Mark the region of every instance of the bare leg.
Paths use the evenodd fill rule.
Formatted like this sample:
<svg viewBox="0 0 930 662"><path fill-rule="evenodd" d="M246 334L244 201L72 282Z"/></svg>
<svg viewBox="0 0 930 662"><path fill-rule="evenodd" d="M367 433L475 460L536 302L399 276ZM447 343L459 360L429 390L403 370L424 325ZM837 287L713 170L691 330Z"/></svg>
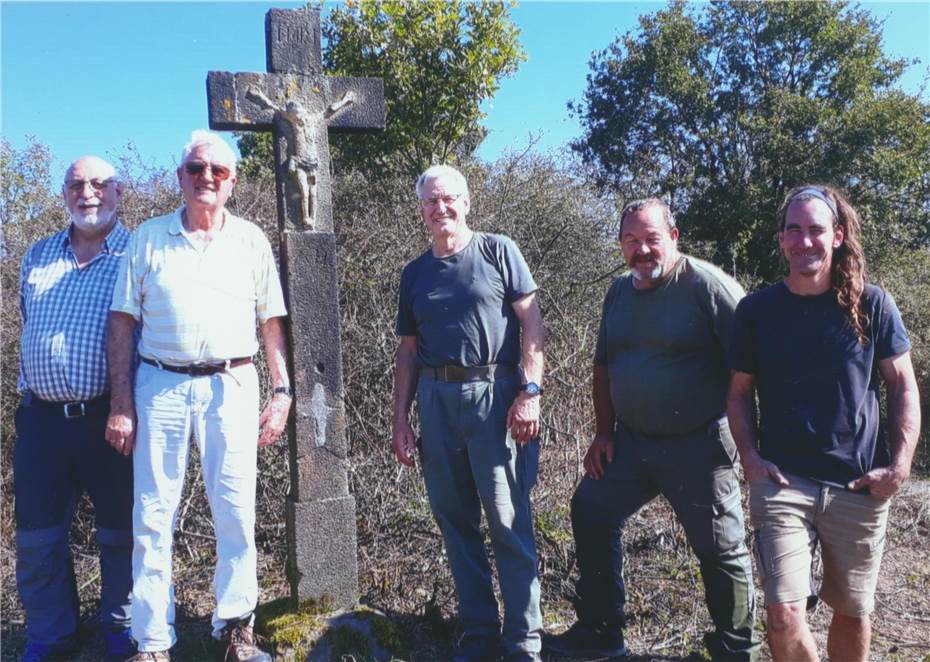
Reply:
<svg viewBox="0 0 930 662"><path fill-rule="evenodd" d="M311 202L311 192L306 171L298 166L295 171L295 175L299 188L301 199L301 205L302 221L306 227L313 227L313 222Z"/></svg>
<svg viewBox="0 0 930 662"><path fill-rule="evenodd" d="M774 662L819 662L815 642L807 624L805 614L806 600L789 603L767 605L767 638ZM835 659L845 661L845 658L840 657Z"/></svg>
<svg viewBox="0 0 930 662"><path fill-rule="evenodd" d="M855 662L865 662L868 658L871 635L871 623L869 615L854 617L847 616L834 612L828 635L828 653L830 661Z"/></svg>

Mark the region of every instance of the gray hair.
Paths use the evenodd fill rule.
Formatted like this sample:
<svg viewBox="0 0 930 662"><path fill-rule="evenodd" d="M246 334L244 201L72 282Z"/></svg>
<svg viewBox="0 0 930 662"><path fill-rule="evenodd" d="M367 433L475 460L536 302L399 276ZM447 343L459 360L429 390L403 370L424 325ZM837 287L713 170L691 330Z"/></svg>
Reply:
<svg viewBox="0 0 930 662"><path fill-rule="evenodd" d="M433 165L426 169L417 179L415 188L418 199L422 199L422 191L426 182L430 180L445 177L452 179L460 186L466 198L470 197L467 182L464 176L460 171L453 167L448 165Z"/></svg>
<svg viewBox="0 0 930 662"><path fill-rule="evenodd" d="M230 166L233 174L235 174L237 159L235 152L223 138L217 134L206 130L199 129L192 131L190 141L182 148L180 164L185 164L193 151L200 146L208 146L214 151L223 159L227 161L226 165Z"/></svg>
<svg viewBox="0 0 930 662"><path fill-rule="evenodd" d="M654 206L659 206L662 210L663 218L666 222L669 230L676 227L676 221L669 206L663 199L655 197L649 197L634 200L626 204L623 209L620 216L620 225L619 232L622 232L623 223L627 216L642 210Z"/></svg>

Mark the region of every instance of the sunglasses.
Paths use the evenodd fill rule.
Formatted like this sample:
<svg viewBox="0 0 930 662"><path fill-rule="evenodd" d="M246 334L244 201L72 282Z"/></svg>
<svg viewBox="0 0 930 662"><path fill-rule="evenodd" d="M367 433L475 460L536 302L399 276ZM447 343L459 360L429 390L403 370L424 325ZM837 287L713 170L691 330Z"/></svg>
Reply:
<svg viewBox="0 0 930 662"><path fill-rule="evenodd" d="M189 175L196 176L201 176L208 168L211 172L213 177L219 181L225 181L231 176L231 169L225 166L216 164L209 164L201 162L188 162L183 165L185 170Z"/></svg>
<svg viewBox="0 0 930 662"><path fill-rule="evenodd" d="M86 185L90 185L93 190L97 192L100 192L115 180L111 178L104 180L97 179L87 180L69 180L65 185L68 190L75 193L82 192Z"/></svg>

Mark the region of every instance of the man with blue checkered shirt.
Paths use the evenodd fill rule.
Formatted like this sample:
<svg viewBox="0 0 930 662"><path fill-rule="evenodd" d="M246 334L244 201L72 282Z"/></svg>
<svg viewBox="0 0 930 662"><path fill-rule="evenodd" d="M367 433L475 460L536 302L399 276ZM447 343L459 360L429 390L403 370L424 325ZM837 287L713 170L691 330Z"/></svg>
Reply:
<svg viewBox="0 0 930 662"><path fill-rule="evenodd" d="M21 658L22 662L66 658L75 651L79 603L68 536L75 505L85 490L93 501L100 558L101 598L99 614L107 659L122 659L136 651L129 634L132 538L132 468L130 459L111 449L104 436L109 409L109 388L105 344L108 313L118 267L130 236L115 214L122 191L112 165L92 155L77 160L67 169L62 193L71 218L69 227L32 245L21 262L20 304L23 321L18 387L24 397L15 417L17 436L14 458L16 541L16 581L26 617L27 644Z"/></svg>

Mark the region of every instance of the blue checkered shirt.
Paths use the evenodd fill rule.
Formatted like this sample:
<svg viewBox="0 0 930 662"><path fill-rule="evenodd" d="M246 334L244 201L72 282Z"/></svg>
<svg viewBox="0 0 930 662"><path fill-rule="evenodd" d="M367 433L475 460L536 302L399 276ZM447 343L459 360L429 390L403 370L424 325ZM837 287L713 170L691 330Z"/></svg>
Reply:
<svg viewBox="0 0 930 662"><path fill-rule="evenodd" d="M20 277L20 307L23 321L18 388L21 392L30 391L43 400L68 402L89 400L103 395L108 389L106 350L106 333L108 316L118 269L129 239L129 233L118 220L105 239L102 249L83 269L79 269L71 247L69 227L33 245L23 258Z"/></svg>

